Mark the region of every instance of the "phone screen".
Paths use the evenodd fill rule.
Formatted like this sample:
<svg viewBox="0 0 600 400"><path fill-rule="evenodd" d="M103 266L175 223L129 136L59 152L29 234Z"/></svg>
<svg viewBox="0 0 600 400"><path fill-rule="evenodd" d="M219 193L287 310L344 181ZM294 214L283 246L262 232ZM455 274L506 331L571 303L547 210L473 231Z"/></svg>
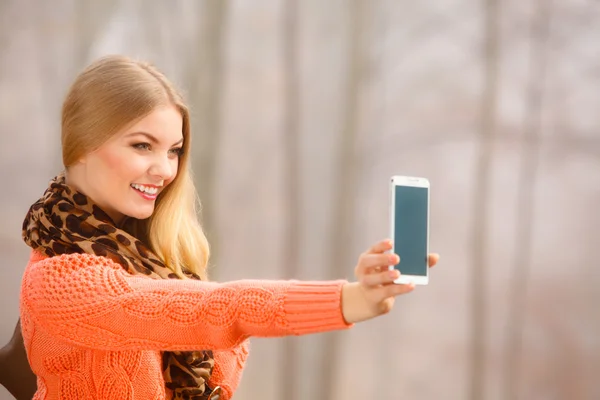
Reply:
<svg viewBox="0 0 600 400"><path fill-rule="evenodd" d="M400 263L394 267L400 270L402 275L427 276L428 262L427 248L428 234L428 188L420 187L400 186L396 185L394 189L395 193L394 216L394 251L400 258Z"/></svg>

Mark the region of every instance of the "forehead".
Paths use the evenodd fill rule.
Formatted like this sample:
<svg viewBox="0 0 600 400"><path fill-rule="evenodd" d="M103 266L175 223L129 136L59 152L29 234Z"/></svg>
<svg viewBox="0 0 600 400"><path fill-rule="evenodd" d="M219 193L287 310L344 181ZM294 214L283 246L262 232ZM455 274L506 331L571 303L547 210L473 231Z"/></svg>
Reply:
<svg viewBox="0 0 600 400"><path fill-rule="evenodd" d="M154 136L157 140L172 143L182 139L183 119L181 114L177 108L173 106L164 106L155 109L151 112L123 130L119 136L130 136L136 133L146 133Z"/></svg>

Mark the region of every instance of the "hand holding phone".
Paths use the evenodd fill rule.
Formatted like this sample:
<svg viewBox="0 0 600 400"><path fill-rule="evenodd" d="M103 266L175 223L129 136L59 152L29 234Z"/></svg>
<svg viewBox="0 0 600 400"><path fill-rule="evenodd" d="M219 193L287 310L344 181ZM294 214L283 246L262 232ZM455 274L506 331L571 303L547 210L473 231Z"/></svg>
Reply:
<svg viewBox="0 0 600 400"><path fill-rule="evenodd" d="M385 240L375 244L360 255L355 270L357 282L345 283L342 288L341 299L342 314L346 322L355 323L367 320L389 312L392 308L396 297L411 292L414 288L414 284L394 284L394 280L398 278L398 271L389 269L389 264L395 264L399 261L396 255L389 253L393 245L391 240ZM428 259L430 267L434 266L440 257L436 254L431 254Z"/></svg>

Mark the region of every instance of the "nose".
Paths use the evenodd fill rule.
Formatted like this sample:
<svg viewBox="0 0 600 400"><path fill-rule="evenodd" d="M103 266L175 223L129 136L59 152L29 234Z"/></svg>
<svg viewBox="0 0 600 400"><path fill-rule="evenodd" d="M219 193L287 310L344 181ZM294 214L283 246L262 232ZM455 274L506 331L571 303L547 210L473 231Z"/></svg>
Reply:
<svg viewBox="0 0 600 400"><path fill-rule="evenodd" d="M177 166L176 161L172 160L166 155L157 155L154 159L152 164L149 170L149 174L160 178L165 181L169 181L173 178L177 171Z"/></svg>

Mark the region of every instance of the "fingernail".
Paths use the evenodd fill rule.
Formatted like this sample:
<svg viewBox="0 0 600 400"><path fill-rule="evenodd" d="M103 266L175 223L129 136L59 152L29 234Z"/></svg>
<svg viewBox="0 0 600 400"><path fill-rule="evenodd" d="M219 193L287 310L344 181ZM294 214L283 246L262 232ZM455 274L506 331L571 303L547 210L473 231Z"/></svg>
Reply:
<svg viewBox="0 0 600 400"><path fill-rule="evenodd" d="M398 259L396 255L392 255L390 256L389 257L389 262L394 265L398 263Z"/></svg>
<svg viewBox="0 0 600 400"><path fill-rule="evenodd" d="M389 270L389 276L394 279L398 277L399 275L399 271L395 270L391 270L390 272Z"/></svg>

